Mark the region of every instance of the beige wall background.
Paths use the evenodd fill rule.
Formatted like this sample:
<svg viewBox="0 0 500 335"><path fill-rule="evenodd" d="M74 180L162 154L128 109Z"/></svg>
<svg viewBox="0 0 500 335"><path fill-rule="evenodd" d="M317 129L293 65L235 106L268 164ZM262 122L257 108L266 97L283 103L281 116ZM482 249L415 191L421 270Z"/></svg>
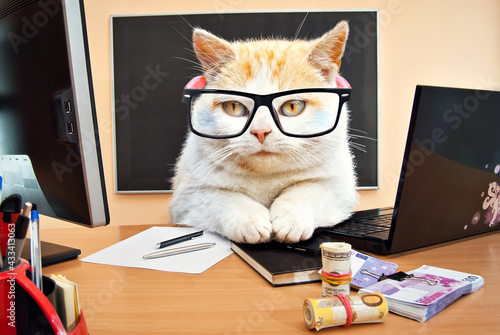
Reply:
<svg viewBox="0 0 500 335"><path fill-rule="evenodd" d="M264 10L292 10L325 9L334 10L363 9L378 9L380 25L379 33L380 119L380 190L360 191L360 201L358 210L393 205L402 159L415 87L417 84L500 90L500 1L496 0L371 0L334 0L274 0L201 0L179 1L151 0L85 0L88 30L99 127L111 219L111 225L158 224L169 223L168 205L170 194L146 194L136 195L114 194L114 175L110 43L110 15L121 14L143 14ZM73 225L50 218L43 218L42 228L69 227Z"/></svg>

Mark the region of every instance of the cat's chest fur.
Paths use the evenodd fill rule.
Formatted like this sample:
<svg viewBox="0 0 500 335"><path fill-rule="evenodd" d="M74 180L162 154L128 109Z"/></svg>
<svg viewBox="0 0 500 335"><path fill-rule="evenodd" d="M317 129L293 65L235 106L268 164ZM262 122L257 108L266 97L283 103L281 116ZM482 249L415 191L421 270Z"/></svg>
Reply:
<svg viewBox="0 0 500 335"><path fill-rule="evenodd" d="M348 144L345 140L334 146L330 145L340 133L328 135L315 145L311 143L306 149L296 143L291 144L287 138L284 144L269 147L275 152L259 152L264 146L256 142L255 138L251 137L247 138L246 146L238 145L236 149L230 149L224 150L228 145L221 144L217 149L211 146L214 140L202 139L190 133L183 154L178 163L178 173L174 181L175 187L186 187L195 192L201 188L209 188L243 193L268 208L285 189L307 182L326 183L334 182L340 184L347 181L342 178L352 170L351 161L344 158L349 156ZM222 150L225 154L223 159L214 158L214 153L218 150ZM297 150L300 146L301 157L297 158L288 151ZM316 146L323 149L322 142L328 142L327 149L319 150ZM268 142L272 142L273 138L269 136ZM303 143L313 142L309 139Z"/></svg>

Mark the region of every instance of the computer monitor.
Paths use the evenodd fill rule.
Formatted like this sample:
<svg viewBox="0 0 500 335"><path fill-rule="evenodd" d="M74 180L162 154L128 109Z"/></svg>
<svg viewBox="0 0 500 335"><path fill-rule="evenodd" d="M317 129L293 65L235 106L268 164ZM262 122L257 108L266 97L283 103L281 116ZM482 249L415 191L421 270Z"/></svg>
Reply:
<svg viewBox="0 0 500 335"><path fill-rule="evenodd" d="M39 213L89 227L105 226L110 222L102 164L89 55L83 0L0 0L0 174L3 178L3 198L14 193L20 194L24 201L36 202Z"/></svg>

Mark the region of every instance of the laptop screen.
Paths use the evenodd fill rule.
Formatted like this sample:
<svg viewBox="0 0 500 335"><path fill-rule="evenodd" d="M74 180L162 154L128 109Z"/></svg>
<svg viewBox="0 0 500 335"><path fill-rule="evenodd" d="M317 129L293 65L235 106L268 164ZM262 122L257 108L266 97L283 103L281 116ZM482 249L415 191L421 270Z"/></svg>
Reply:
<svg viewBox="0 0 500 335"><path fill-rule="evenodd" d="M417 86L403 164L402 175L399 185L395 208L398 224L390 230L391 252L402 251L499 229L500 215L500 140L499 136L500 120L500 92L424 86Z"/></svg>

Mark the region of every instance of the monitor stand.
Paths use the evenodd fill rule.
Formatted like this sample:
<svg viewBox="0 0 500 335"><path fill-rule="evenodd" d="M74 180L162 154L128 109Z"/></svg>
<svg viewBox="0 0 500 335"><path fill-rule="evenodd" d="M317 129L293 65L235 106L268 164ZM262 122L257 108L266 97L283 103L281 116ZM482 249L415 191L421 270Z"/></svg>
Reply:
<svg viewBox="0 0 500 335"><path fill-rule="evenodd" d="M81 250L74 248L56 244L48 242L41 241L41 246L40 246L42 257L42 267L59 263L70 260L75 259L81 254ZM30 239L27 237L20 257L30 262L31 262L30 245Z"/></svg>

